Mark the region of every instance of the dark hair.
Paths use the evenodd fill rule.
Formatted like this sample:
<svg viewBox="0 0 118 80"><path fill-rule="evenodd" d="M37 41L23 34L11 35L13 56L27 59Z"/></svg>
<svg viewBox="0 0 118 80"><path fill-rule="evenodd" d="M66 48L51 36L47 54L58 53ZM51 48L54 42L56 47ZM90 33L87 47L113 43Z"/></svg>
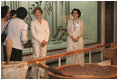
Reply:
<svg viewBox="0 0 118 80"><path fill-rule="evenodd" d="M17 17L21 19L24 19L27 15L27 10L23 7L19 7L16 12L17 13Z"/></svg>
<svg viewBox="0 0 118 80"><path fill-rule="evenodd" d="M37 7L33 10L33 14L35 14L35 13L38 9L41 13L42 14L43 14L43 10L39 7Z"/></svg>
<svg viewBox="0 0 118 80"><path fill-rule="evenodd" d="M11 10L10 13L10 19L12 15L13 17L16 13L16 10Z"/></svg>
<svg viewBox="0 0 118 80"><path fill-rule="evenodd" d="M2 6L1 9L1 18L4 18L8 12L9 8L8 6Z"/></svg>
<svg viewBox="0 0 118 80"><path fill-rule="evenodd" d="M71 13L72 15L74 11L78 11L76 12L80 15L78 17L82 16L81 15L81 11L78 9L74 8Z"/></svg>

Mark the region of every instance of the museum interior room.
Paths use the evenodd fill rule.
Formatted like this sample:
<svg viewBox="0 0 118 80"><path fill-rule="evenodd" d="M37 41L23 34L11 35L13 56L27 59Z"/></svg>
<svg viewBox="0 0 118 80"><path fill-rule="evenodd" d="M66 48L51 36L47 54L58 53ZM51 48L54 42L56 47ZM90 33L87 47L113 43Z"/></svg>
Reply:
<svg viewBox="0 0 118 80"><path fill-rule="evenodd" d="M10 60L9 65L6 60L1 60L1 79L54 79L117 79L117 1L1 1L1 9L4 5L9 7L9 12L12 10L16 10L16 14L21 6L27 10L27 15L23 21L27 24L27 33L28 39L26 43L22 45L23 49L22 50L22 61L13 60ZM42 20L47 21L49 28L49 39L46 45L47 45L47 53L45 56L41 56L37 58L34 58L35 51L34 47L33 38L31 27L36 19L38 19L37 17L38 11L41 13L41 18L42 22L38 24L41 25L44 21ZM67 28L72 25L69 25L69 20L70 20L74 21L72 23L74 24L75 15L74 12L77 12L79 16L80 16L80 14L76 11L71 11L74 9L81 11L81 12L81 16L78 20L78 24L80 28L81 26L81 20L83 21L84 27L83 33L83 37L78 36L80 40L82 38L83 42L80 42L76 47L78 48L74 49L69 50L67 49L70 45L72 47L75 42L69 43L69 39L74 40L70 38L69 37L71 33L69 32L73 29ZM69 56L74 57L74 58L70 58L70 65L66 63L69 58ZM33 11L37 8L35 7L41 8L43 12L42 14L40 10ZM82 43L84 47L83 48L79 48L80 44L81 43ZM33 66L35 69L34 73L33 71L34 76L30 73L32 73ZM8 28L9 34L10 30L10 24L9 22ZM84 63L83 64L78 60L81 60L84 59ZM84 54L83 58L79 56L77 56L81 54ZM7 56L10 52L10 51L6 49L7 54ZM76 28L82 30L82 27L81 29L75 26ZM1 25L2 23L2 16L1 18ZM40 32L44 33L43 31L39 31L40 34ZM74 59L75 62L71 62ZM1 15L2 13L2 8L1 10ZM8 37L7 39L6 37L6 43L7 41ZM7 48L7 42L6 44L6 48ZM41 52L43 53L43 51L39 50ZM14 25L16 24L18 23L14 23ZM42 43L40 44L43 44L43 40ZM18 18L17 15L16 18ZM43 34L42 37L44 37ZM74 36L74 31L73 34ZM2 55L1 58L3 57Z"/></svg>

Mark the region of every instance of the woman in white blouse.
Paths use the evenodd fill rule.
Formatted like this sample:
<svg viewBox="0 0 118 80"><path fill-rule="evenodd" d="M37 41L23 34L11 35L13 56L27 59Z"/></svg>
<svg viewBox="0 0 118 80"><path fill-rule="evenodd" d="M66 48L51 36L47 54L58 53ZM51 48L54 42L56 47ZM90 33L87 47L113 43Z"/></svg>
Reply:
<svg viewBox="0 0 118 80"><path fill-rule="evenodd" d="M49 30L48 22L45 20L41 18L41 16L43 12L41 8L40 7L36 7L34 10L34 14L36 18L35 20L31 22L31 30L32 36L33 50L33 57L34 59L39 58L46 56L47 52L47 45L49 37L49 33L50 35ZM36 72L37 68L36 67L32 67L31 73L31 77L33 78L37 78ZM39 69L40 71L40 76L43 77L44 77L44 73L45 75L44 70L45 69ZM41 62L45 64L47 62L45 61Z"/></svg>
<svg viewBox="0 0 118 80"><path fill-rule="evenodd" d="M74 19L70 19L68 22L68 27L67 28L68 32L67 45L67 51L71 51L79 49L83 49L84 47L84 42L83 38L84 30L84 25L83 21L78 18L81 16L81 11L80 10L75 8L75 9L72 10L72 13L71 13ZM66 64L74 64L78 63L79 64L83 64L84 62L84 53L83 52L81 53L69 55L66 57Z"/></svg>

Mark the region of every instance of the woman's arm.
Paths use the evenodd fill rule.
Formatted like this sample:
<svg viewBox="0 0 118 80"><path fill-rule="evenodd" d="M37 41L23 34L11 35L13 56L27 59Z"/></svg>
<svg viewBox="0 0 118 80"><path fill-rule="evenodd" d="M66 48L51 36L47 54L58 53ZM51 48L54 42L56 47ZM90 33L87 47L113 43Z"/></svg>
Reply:
<svg viewBox="0 0 118 80"><path fill-rule="evenodd" d="M73 35L71 32L71 21L69 19L67 27L68 34L71 38Z"/></svg>
<svg viewBox="0 0 118 80"><path fill-rule="evenodd" d="M71 31L71 20L69 20L68 23L67 30L70 37L73 41L75 41L75 37L74 37L72 32Z"/></svg>
<svg viewBox="0 0 118 80"><path fill-rule="evenodd" d="M24 25L23 29L20 31L22 31L21 34L21 40L24 45L28 40L27 33L27 26L28 28L27 24L25 25Z"/></svg>
<svg viewBox="0 0 118 80"><path fill-rule="evenodd" d="M42 47L43 47L48 43L50 31L49 30L49 26L47 22L46 25L46 34L45 38L46 36L45 40L42 41Z"/></svg>
<svg viewBox="0 0 118 80"><path fill-rule="evenodd" d="M81 38L82 36L83 38L84 30L84 25L83 21L81 21L81 25L79 26L81 26L80 31L77 37Z"/></svg>
<svg viewBox="0 0 118 80"><path fill-rule="evenodd" d="M45 41L48 42L50 33L49 26L47 22L46 33L46 37Z"/></svg>

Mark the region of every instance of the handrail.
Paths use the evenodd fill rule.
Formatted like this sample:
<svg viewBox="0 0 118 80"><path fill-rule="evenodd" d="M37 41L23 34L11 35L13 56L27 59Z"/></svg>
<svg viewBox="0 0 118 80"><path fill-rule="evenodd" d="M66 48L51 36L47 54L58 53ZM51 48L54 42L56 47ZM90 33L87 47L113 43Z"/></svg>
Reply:
<svg viewBox="0 0 118 80"><path fill-rule="evenodd" d="M79 55L80 52L84 52L90 50L98 48L110 46L110 44L102 44L95 47L87 48L86 48L79 50L81 49L78 50L67 52L62 53L50 56L48 56L40 58L27 61L29 64L33 63L37 61L42 61L51 59L61 57L72 54L78 53Z"/></svg>

